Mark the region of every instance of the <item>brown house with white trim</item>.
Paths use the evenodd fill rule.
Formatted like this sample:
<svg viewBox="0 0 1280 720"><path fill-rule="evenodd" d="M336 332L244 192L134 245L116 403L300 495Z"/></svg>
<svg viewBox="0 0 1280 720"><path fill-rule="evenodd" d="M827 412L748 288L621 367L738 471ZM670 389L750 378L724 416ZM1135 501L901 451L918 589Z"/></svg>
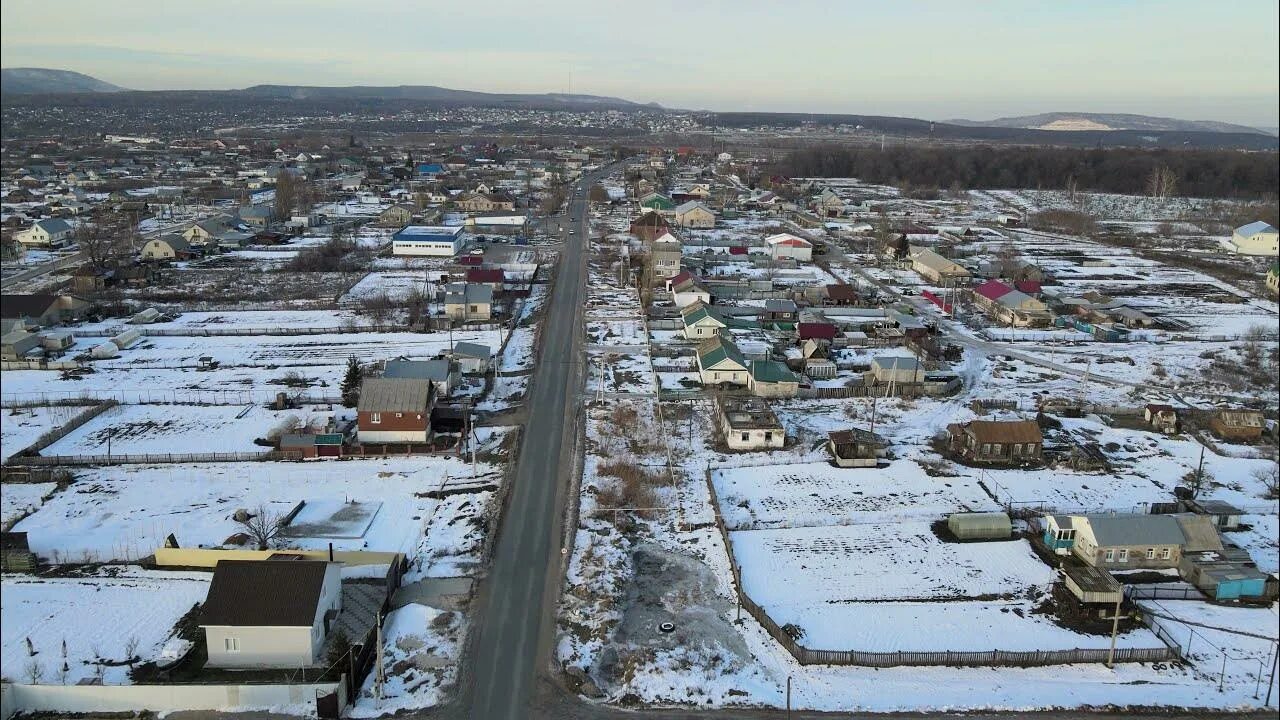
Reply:
<svg viewBox="0 0 1280 720"><path fill-rule="evenodd" d="M431 440L431 417L436 399L435 385L428 379L406 378L384 378L368 378L362 383L358 405L358 440L363 444L408 443L425 443Z"/></svg>

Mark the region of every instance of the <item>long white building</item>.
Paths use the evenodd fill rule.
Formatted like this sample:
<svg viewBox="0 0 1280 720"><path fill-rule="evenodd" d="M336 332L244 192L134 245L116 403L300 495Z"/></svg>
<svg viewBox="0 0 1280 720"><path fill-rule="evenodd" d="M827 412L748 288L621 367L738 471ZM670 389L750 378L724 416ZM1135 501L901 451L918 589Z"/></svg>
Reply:
<svg viewBox="0 0 1280 720"><path fill-rule="evenodd" d="M453 256L458 254L465 244L463 232L464 228L460 226L438 226L410 225L403 228L392 236L392 245L393 255L416 256Z"/></svg>

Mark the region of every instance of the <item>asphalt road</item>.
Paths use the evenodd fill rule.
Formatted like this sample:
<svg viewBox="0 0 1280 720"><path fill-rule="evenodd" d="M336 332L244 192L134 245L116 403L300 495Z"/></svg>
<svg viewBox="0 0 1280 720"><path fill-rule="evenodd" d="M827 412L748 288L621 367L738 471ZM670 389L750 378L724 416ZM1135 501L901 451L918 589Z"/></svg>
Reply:
<svg viewBox="0 0 1280 720"><path fill-rule="evenodd" d="M585 301L586 247L589 214L585 194L591 183L608 173L607 168L588 175L573 186L566 225L577 232L565 235L557 277L548 305L540 342L540 355L526 403L529 413L521 451L488 574L478 593L470 651L462 669L463 682L454 708L464 717L488 720L521 720L530 717L536 679L549 664L560 573L563 513L574 460L579 391L582 385L581 344L581 315Z"/></svg>
<svg viewBox="0 0 1280 720"><path fill-rule="evenodd" d="M82 253L77 252L15 273L0 280L0 287L7 289L11 286L57 271L75 267L85 261Z"/></svg>

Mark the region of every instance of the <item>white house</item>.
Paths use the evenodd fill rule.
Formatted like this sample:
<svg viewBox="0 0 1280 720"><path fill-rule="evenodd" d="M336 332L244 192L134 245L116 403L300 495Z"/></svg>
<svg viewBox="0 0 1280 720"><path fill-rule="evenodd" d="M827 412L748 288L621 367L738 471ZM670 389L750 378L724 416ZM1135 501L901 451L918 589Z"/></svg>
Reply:
<svg viewBox="0 0 1280 720"><path fill-rule="evenodd" d="M727 445L730 449L743 451L762 450L785 447L785 429L775 414L762 400L725 397L720 397L717 401L719 408L719 424Z"/></svg>
<svg viewBox="0 0 1280 720"><path fill-rule="evenodd" d="M393 255L426 256L453 256L458 254L464 246L463 226L433 226L411 225L403 228L392 236Z"/></svg>
<svg viewBox="0 0 1280 720"><path fill-rule="evenodd" d="M1235 229L1229 244L1229 249L1237 254L1253 255L1276 256L1280 255L1280 230L1262 221L1256 221Z"/></svg>
<svg viewBox="0 0 1280 720"><path fill-rule="evenodd" d="M782 258L792 258L799 262L809 262L812 258L813 244L809 241L789 233L779 233L765 238L765 242L769 249L770 257L775 260Z"/></svg>
<svg viewBox="0 0 1280 720"><path fill-rule="evenodd" d="M342 606L340 564L321 560L269 559L265 560L220 560L215 568L207 597L201 609L201 627L205 633L208 652L207 666L218 668L295 668L318 665L324 662L322 650Z"/></svg>
<svg viewBox="0 0 1280 720"><path fill-rule="evenodd" d="M67 221L59 219L46 219L35 222L31 228L15 233L14 238L24 246L41 247L60 247L65 244L72 238L73 228Z"/></svg>

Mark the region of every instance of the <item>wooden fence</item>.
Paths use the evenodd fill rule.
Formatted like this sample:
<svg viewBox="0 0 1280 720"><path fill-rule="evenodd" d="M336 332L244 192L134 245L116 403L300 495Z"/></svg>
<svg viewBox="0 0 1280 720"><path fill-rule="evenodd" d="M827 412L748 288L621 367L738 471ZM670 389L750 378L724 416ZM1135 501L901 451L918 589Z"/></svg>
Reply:
<svg viewBox="0 0 1280 720"><path fill-rule="evenodd" d="M9 465L36 466L89 466L135 464L160 464L214 462L254 462L298 460L302 459L301 451L290 450L278 451L253 452L235 453L189 453L155 454L68 455L21 457L14 457L9 460Z"/></svg>
<svg viewBox="0 0 1280 720"><path fill-rule="evenodd" d="M711 502L716 525L726 549L734 579L733 586L741 607L749 614L802 665L847 665L873 667L918 666L1015 666L1024 667L1080 663L1100 663L1108 661L1109 650L1105 648L1019 651L996 650L984 651L906 651L882 652L851 650L816 650L802 646L742 590L741 571L736 560L727 528L720 510L720 503L708 468L704 475ZM1114 651L1114 662L1154 662L1174 660L1180 657L1174 647L1148 648L1119 648Z"/></svg>

